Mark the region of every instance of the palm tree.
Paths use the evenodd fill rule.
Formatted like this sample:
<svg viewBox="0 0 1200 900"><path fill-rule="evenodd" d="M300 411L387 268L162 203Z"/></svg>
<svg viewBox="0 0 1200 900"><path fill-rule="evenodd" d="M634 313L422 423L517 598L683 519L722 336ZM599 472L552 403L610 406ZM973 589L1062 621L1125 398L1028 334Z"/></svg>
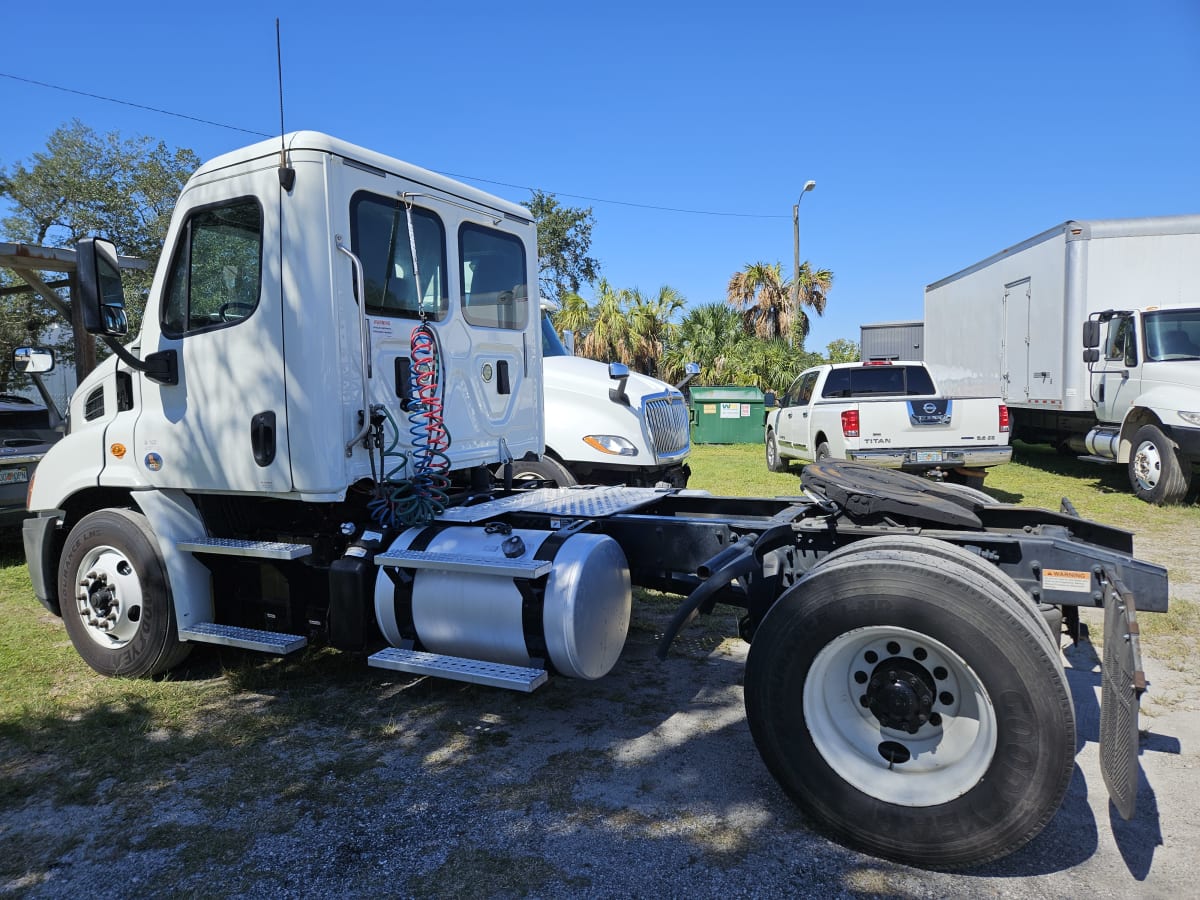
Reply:
<svg viewBox="0 0 1200 900"><path fill-rule="evenodd" d="M831 270L825 269L813 271L809 262L805 261L800 268L798 306L794 330L797 345L802 347L811 327L809 316L805 313L804 308L809 307L822 316L827 303L827 295L832 285L834 275ZM790 298L793 284L789 281L786 286Z"/></svg>
<svg viewBox="0 0 1200 900"><path fill-rule="evenodd" d="M729 383L729 373L740 353L738 349L751 340L744 330L742 315L726 303L716 302L694 307L688 311L675 331L672 340L663 357L663 377L672 382L682 379L685 363L693 361L701 365L701 372L695 383L708 385Z"/></svg>
<svg viewBox="0 0 1200 900"><path fill-rule="evenodd" d="M654 376L658 374L665 349L668 344L673 328L671 317L685 306L686 300L676 289L664 284L655 297L649 297L636 288L624 293L630 324L633 366L637 371Z"/></svg>
<svg viewBox="0 0 1200 900"><path fill-rule="evenodd" d="M626 292L615 290L606 279L601 278L597 285L598 292L593 314L591 331L585 336L580 346L582 355L603 362L617 361L631 366L633 355L633 339L630 321L625 309Z"/></svg>
<svg viewBox="0 0 1200 900"><path fill-rule="evenodd" d="M592 309L584 298L577 293L569 292L560 295L560 308L553 315L552 322L560 335L567 330L574 333L577 344L581 342L586 334L591 330L594 314Z"/></svg>
<svg viewBox="0 0 1200 900"><path fill-rule="evenodd" d="M758 262L749 264L731 277L727 287L727 302L742 312L747 332L768 340L785 335L791 322L791 315L788 290L779 263L771 264Z"/></svg>

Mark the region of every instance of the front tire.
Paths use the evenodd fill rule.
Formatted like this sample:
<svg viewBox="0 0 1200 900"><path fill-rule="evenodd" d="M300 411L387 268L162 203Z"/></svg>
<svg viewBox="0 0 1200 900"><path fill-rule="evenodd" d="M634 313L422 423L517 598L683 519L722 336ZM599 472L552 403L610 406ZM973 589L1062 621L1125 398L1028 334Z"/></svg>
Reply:
<svg viewBox="0 0 1200 900"><path fill-rule="evenodd" d="M1072 775L1075 746L1073 705L1063 669L1035 619L981 585L982 576L951 559L914 552L865 550L811 570L775 604L757 630L746 668L745 699L752 735L770 771L807 814L840 839L881 857L934 868L954 868L982 863L1009 854L1037 835L1058 809Z"/></svg>
<svg viewBox="0 0 1200 900"><path fill-rule="evenodd" d="M161 674L179 664L190 652L192 644L179 641L175 610L166 569L156 539L145 517L129 510L111 509L94 512L84 517L72 528L64 547L59 566L59 595L64 625L78 653L95 671L108 676L140 677Z"/></svg>
<svg viewBox="0 0 1200 900"><path fill-rule="evenodd" d="M1176 446L1156 425L1144 425L1136 432L1128 465L1129 480L1134 493L1141 499L1155 505L1167 505L1179 503L1187 494L1191 479L1191 467L1189 462L1178 455Z"/></svg>
<svg viewBox="0 0 1200 900"><path fill-rule="evenodd" d="M543 480L554 486L563 487L575 486L578 482L570 472L560 463L548 455L536 460L517 460L513 462L513 481Z"/></svg>
<svg viewBox="0 0 1200 900"><path fill-rule="evenodd" d="M766 441L766 462L768 470L772 472L786 472L789 467L788 461L782 458L779 452L777 440L774 430L768 433Z"/></svg>

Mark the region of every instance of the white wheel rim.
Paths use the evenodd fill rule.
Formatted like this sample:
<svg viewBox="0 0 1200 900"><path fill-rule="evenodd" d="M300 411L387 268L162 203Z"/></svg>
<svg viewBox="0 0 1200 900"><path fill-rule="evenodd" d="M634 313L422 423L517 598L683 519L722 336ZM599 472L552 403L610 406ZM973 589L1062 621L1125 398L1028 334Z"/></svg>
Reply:
<svg viewBox="0 0 1200 900"><path fill-rule="evenodd" d="M849 631L830 642L817 654L804 684L803 698L805 721L816 748L830 768L858 790L883 802L919 808L945 803L966 793L978 783L993 759L998 738L995 711L980 679L959 655L941 643L915 631L891 626L873 626ZM876 675L886 684L889 669L893 670L900 659L901 674L924 681L919 671L924 669L934 697L930 718L913 733L897 727L886 727L863 702ZM897 744L908 754L908 760L888 762L881 748L894 750Z"/></svg>
<svg viewBox="0 0 1200 900"><path fill-rule="evenodd" d="M77 569L76 590L77 612L84 626L85 633L97 644L108 649L118 649L127 645L137 633L142 619L143 607L142 588L137 573L125 554L113 547L107 545L94 548L85 555Z"/></svg>
<svg viewBox="0 0 1200 900"><path fill-rule="evenodd" d="M1153 490L1157 485L1161 474L1162 462L1157 446L1151 441L1144 441L1138 448L1135 455L1133 468L1135 477L1140 487L1145 490Z"/></svg>

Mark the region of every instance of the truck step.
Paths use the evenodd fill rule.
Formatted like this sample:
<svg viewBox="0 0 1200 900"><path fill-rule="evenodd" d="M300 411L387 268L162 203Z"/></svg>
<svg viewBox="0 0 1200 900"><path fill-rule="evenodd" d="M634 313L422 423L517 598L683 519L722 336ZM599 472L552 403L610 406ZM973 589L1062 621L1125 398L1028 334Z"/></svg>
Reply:
<svg viewBox="0 0 1200 900"><path fill-rule="evenodd" d="M416 569L433 569L455 572L525 578L537 578L549 572L552 567L551 561L470 556L445 553L404 550L395 550L376 555L375 560L376 564L390 567Z"/></svg>
<svg viewBox="0 0 1200 900"><path fill-rule="evenodd" d="M368 664L375 667L520 691L528 693L545 683L548 679L548 673L543 669L501 664L393 647L389 647L369 657Z"/></svg>
<svg viewBox="0 0 1200 900"><path fill-rule="evenodd" d="M312 546L305 544L204 537L176 543L178 549L191 552L282 560L293 560L312 554Z"/></svg>
<svg viewBox="0 0 1200 900"><path fill-rule="evenodd" d="M216 644L283 655L287 654L306 646L308 640L305 636L219 624L208 622L201 622L180 629L180 637L192 641Z"/></svg>

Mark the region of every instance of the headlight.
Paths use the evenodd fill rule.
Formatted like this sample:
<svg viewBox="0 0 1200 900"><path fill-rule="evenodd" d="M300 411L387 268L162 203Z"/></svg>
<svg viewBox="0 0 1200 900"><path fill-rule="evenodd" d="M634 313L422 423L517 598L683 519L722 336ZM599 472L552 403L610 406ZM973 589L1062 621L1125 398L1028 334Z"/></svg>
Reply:
<svg viewBox="0 0 1200 900"><path fill-rule="evenodd" d="M586 435L583 439L586 444L603 453L620 456L633 457L638 454L637 448L626 438L616 435Z"/></svg>
<svg viewBox="0 0 1200 900"><path fill-rule="evenodd" d="M1200 426L1200 412L1192 411L1180 411L1179 416L1186 421L1194 425Z"/></svg>

